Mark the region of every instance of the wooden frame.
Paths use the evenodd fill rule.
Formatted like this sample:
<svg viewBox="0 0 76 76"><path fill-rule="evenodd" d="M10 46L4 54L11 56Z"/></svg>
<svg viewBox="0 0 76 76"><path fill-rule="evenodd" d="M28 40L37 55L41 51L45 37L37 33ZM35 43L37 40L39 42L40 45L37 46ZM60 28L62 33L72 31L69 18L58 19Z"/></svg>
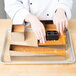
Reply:
<svg viewBox="0 0 76 76"><path fill-rule="evenodd" d="M28 47L28 46L19 46L19 45L17 45L15 46L15 45L12 45L14 48L11 49L16 50L16 51L25 51L25 52L28 52L29 51L29 49L31 50L30 52L33 52L33 53L43 53L43 54L55 54L55 55L64 55L65 56L65 50L62 49L58 49L56 50L56 49L50 49L50 48L40 48L41 46L44 46L45 47L45 46L49 46L49 45L66 45L66 37L65 37L66 35L65 31L62 36L59 34L59 39L58 40L46 41L46 43L45 44L42 44L42 43L38 42L38 45L39 47ZM12 25L12 30L11 30L11 33L12 33L11 38L13 40L14 39L16 42L25 41L25 36L24 36L25 35L24 33L26 32L24 31L25 28L31 28L31 26L24 26L24 25ZM47 22L46 20L43 20L41 21L44 25L46 31L58 31L56 30L56 26L54 24L49 24L50 21ZM15 38L17 35L20 37L21 37L22 40L20 40L17 38L15 39ZM43 49L47 50L47 51L43 51ZM39 50L39 51L35 51L35 50ZM53 50L53 51L50 51L50 50ZM23 33L22 35L21 33ZM18 48L20 48L19 50ZM26 49L26 51L24 49ZM29 49L26 48L29 48ZM14 35L16 35L14 36ZM11 47L11 45L10 46ZM23 48L25 48L23 49ZM45 21L46 21L46 22ZM52 22L51 22L52 23ZM17 39L17 40L16 39ZM17 48L17 49L16 48ZM20 49L21 49L21 50ZM22 50L23 49L23 50ZM32 50L31 49L32 49Z"/></svg>

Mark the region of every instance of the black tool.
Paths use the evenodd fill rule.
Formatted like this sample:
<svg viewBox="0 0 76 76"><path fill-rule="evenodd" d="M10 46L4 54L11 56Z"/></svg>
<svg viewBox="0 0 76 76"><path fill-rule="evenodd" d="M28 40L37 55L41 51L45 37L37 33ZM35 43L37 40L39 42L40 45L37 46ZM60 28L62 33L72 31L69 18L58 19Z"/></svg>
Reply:
<svg viewBox="0 0 76 76"><path fill-rule="evenodd" d="M46 40L58 40L59 39L59 35L57 31L46 31Z"/></svg>

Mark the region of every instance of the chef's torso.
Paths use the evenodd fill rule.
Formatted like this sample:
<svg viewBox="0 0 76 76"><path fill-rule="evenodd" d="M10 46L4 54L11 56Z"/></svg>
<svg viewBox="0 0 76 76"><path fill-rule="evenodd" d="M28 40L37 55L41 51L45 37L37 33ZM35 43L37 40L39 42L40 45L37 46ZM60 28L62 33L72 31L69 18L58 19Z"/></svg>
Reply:
<svg viewBox="0 0 76 76"><path fill-rule="evenodd" d="M18 1L22 1L23 4L29 12L35 15L40 19L51 19L53 17L55 10L54 9L58 1L59 0L20 0Z"/></svg>
<svg viewBox="0 0 76 76"><path fill-rule="evenodd" d="M4 0L5 4L5 10L7 14L8 14L13 21L14 24L18 24L16 23L22 24L26 16L30 13L36 16L40 19L52 19L55 14L55 11L59 8L65 9L64 10L66 13L68 19L72 18L71 17L71 11L70 11L72 7L72 4L73 0L10 0L12 1L8 0Z"/></svg>

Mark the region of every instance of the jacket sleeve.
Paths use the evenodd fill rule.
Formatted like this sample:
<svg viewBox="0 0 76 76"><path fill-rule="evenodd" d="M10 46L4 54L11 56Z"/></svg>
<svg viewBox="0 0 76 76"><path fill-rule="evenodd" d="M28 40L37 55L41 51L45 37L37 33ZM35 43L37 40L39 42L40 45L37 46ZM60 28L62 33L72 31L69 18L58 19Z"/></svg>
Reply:
<svg viewBox="0 0 76 76"><path fill-rule="evenodd" d="M56 8L56 9L61 8L63 8L67 16L68 20L71 18L71 12L73 1L74 0L58 0L58 2Z"/></svg>
<svg viewBox="0 0 76 76"><path fill-rule="evenodd" d="M29 11L25 9L28 8L24 6L23 3L18 0L5 0L5 10L8 15L9 15L13 22L13 24L23 24L24 20L24 19L29 13Z"/></svg>

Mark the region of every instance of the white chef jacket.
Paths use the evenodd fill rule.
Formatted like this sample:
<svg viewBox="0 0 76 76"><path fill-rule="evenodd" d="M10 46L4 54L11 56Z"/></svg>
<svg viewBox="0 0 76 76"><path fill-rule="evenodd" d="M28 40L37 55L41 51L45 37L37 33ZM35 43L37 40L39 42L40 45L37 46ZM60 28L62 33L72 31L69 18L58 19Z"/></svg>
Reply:
<svg viewBox="0 0 76 76"><path fill-rule="evenodd" d="M71 0L4 0L5 4L5 9L6 13L10 16L13 22L13 24L23 24L25 17L30 13L31 13L36 16L40 19L50 19L54 16L56 9L61 8L63 8L66 13L68 19L72 18L71 17L71 10L73 1Z"/></svg>

